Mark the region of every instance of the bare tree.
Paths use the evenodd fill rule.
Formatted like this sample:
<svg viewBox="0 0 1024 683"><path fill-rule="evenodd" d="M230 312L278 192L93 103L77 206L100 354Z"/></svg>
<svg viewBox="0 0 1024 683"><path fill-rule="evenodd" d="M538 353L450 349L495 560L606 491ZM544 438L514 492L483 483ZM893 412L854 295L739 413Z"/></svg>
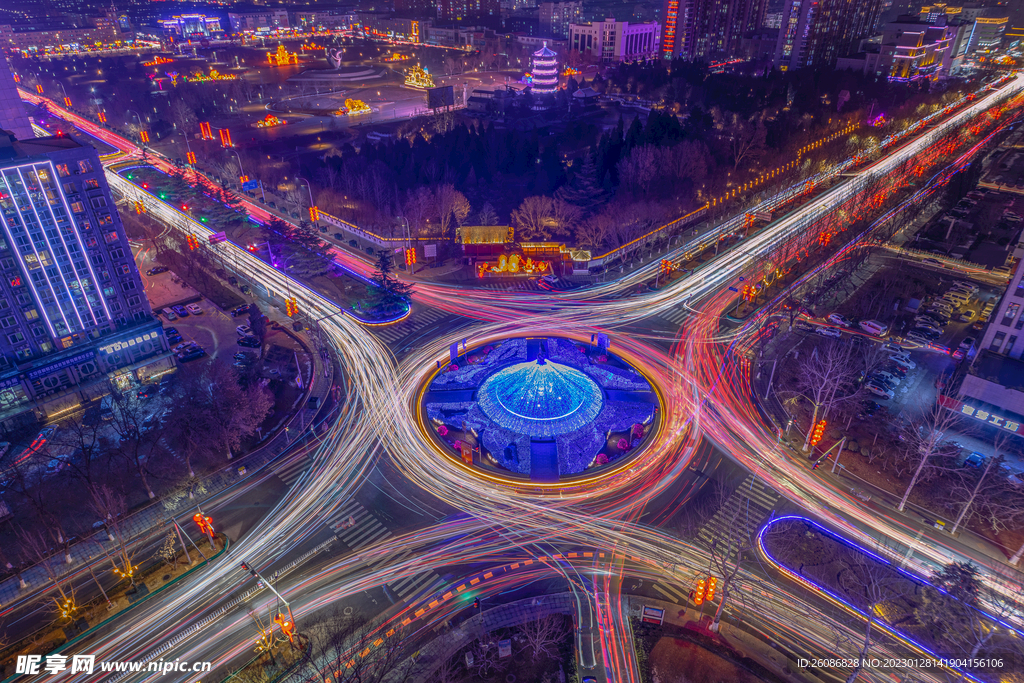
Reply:
<svg viewBox="0 0 1024 683"><path fill-rule="evenodd" d="M94 513L105 522L109 538L113 540L115 547L111 560L114 572L123 579L128 579L131 585L135 586L135 574L137 567L134 563L135 548L130 545L130 531L127 526L127 502L122 494L105 485L100 485L91 490L91 507Z"/></svg>
<svg viewBox="0 0 1024 683"><path fill-rule="evenodd" d="M440 229L442 238L451 241L455 241L455 227L463 224L471 209L471 205L464 195L451 184L447 183L436 187L434 191L434 208L439 220Z"/></svg>
<svg viewBox="0 0 1024 683"><path fill-rule="evenodd" d="M945 441L946 433L963 425L963 420L961 415L945 408L936 402L929 411L919 418L909 421L903 431L906 446L904 451L911 462L916 462L914 473L901 499L898 510L902 512L911 493L932 457L938 455L952 455L954 449L959 451Z"/></svg>
<svg viewBox="0 0 1024 683"><path fill-rule="evenodd" d="M535 661L554 656L560 645L568 634L565 624L560 615L551 615L521 624L516 631L522 638Z"/></svg>
<svg viewBox="0 0 1024 683"><path fill-rule="evenodd" d="M980 496L984 497L982 486L987 482L992 483L989 474L998 475L1005 461L1003 454L1014 446L1011 435L1007 432L998 431L993 440L993 455L985 461L984 468L958 468L950 494L953 500L960 502L960 511L950 533L955 533L962 524L967 524L974 513L973 506ZM996 482L996 488L1001 488L1000 482Z"/></svg>
<svg viewBox="0 0 1024 683"><path fill-rule="evenodd" d="M357 615L344 615L340 609L315 616L304 627L302 631L308 641L302 660L293 674L296 680L330 683L380 683L386 679L397 683L408 679L410 664L402 658L403 650L402 633L391 629L379 630L363 620Z"/></svg>
<svg viewBox="0 0 1024 683"><path fill-rule="evenodd" d="M519 208L512 212L512 221L516 229L516 241L523 241L544 240L550 238L551 234L553 207L553 200L545 196L532 196L524 199Z"/></svg>
<svg viewBox="0 0 1024 683"><path fill-rule="evenodd" d="M744 560L751 552L754 546L754 540L745 533L746 526L743 517L745 508L741 505L734 505L731 510L731 516L723 521L722 528L725 533L716 533L711 540L709 548L709 570L713 576L722 577L718 587L720 601L712 622L708 627L710 631L717 632L726 605L733 596L734 584ZM714 496L717 509L723 509L732 493L716 480Z"/></svg>
<svg viewBox="0 0 1024 683"><path fill-rule="evenodd" d="M830 340L816 346L812 353L803 355L802 360L796 361L798 365L795 384L796 394L810 401L813 406L813 413L804 450L808 450L810 433L818 420L827 418L830 410L836 403L851 401L857 399L857 391L852 388L859 371L859 364L855 359L853 348L849 345Z"/></svg>
<svg viewBox="0 0 1024 683"><path fill-rule="evenodd" d="M118 451L140 477L140 481L149 498L156 498L149 481L150 469L148 456L152 453L155 442L154 435L142 428L147 416L144 404L135 391L124 390L112 385L111 391L113 420L111 424L120 441Z"/></svg>
<svg viewBox="0 0 1024 683"><path fill-rule="evenodd" d="M50 545L40 531L29 532L19 528L17 534L20 545L40 567L42 567L48 578L55 586L59 597L50 597L61 617L72 619L77 612L78 608L75 598L75 592L73 584L69 581L54 566L50 552Z"/></svg>

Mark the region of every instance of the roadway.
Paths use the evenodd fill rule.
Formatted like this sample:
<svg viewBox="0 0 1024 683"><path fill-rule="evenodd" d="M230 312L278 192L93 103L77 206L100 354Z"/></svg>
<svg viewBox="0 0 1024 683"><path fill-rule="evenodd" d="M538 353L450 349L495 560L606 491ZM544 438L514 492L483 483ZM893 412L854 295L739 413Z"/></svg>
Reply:
<svg viewBox="0 0 1024 683"><path fill-rule="evenodd" d="M279 291L289 288L305 308L324 318L323 328L350 377L353 389L348 412L321 438L308 471L220 563L164 597L129 614L119 632L89 650L100 659L135 659L159 656L231 662L249 650L253 630L234 602L241 589L261 611L270 599L239 586L248 577L237 566L243 558L264 571L282 571L294 562L289 553L319 546L323 523L357 496L374 465L385 461L428 500L462 512L404 535L393 535L322 565L303 566L300 579L278 588L291 599L299 622L325 605L404 578L473 563L495 566L503 556L549 558L571 547L605 551L616 571L580 568L584 586L591 583L604 672L608 680L637 680L621 598L621 578L643 572L676 585L688 585L708 560L706 551L637 521L635 514L689 481L686 468L706 433L732 458L755 471L779 491L844 530L862 533L848 521L865 514L848 499L814 479L803 466L776 453L774 436L761 424L742 379L750 375L740 355L726 355L717 321L734 296L728 290L777 241L803 229L829 207L853 199L871 177L891 172L970 116L991 107L1000 94L991 92L919 137L890 152L867 171L839 183L687 277L647 296L618 300L618 294L653 276L653 263L628 277L579 292L512 295L463 289L456 300L450 287L418 284L416 302L476 319L470 339L476 344L506 336L513 325L517 335L553 333L587 338L592 330L612 330L614 344L627 349L650 375L665 378L665 436L655 455L615 478L553 495L530 495L482 480L467 481L462 471L436 456L408 418L417 385L454 340L466 337L466 325L454 333L438 324L436 334L421 336L399 359L381 341L326 300L246 254L232 254L236 267L251 271ZM382 625L400 625L411 642L427 637L433 626L465 604L456 593L447 598L428 591L423 602L415 596L378 616ZM669 348L630 333L652 315L670 314L700 300L703 314L690 317ZM205 238L207 229L141 195L152 215ZM825 649L833 640L829 625L808 623L809 634L787 636L801 653L809 638ZM766 604L758 614L783 633L788 616ZM879 533L910 541L897 522L876 517ZM1017 78L1002 93L1022 89ZM683 245L674 254L680 258L691 245ZM746 571L743 580L761 580Z"/></svg>

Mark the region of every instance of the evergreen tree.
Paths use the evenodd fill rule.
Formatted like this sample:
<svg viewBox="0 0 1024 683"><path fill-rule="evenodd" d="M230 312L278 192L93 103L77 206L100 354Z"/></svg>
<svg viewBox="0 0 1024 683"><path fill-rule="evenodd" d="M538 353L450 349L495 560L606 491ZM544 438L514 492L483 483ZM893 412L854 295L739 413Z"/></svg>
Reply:
<svg viewBox="0 0 1024 683"><path fill-rule="evenodd" d="M575 175L569 183L561 187L556 193L555 197L589 212L592 211L606 199L606 194L600 182L596 154L587 154Z"/></svg>
<svg viewBox="0 0 1024 683"><path fill-rule="evenodd" d="M393 252L389 249L380 249L377 253L377 268L371 279L372 284L367 286L367 295L372 309L381 314L387 314L403 310L410 300L412 292L412 285L400 281L394 274Z"/></svg>
<svg viewBox="0 0 1024 683"><path fill-rule="evenodd" d="M628 155L633 148L643 143L643 129L639 116L635 116L625 135L623 155Z"/></svg>

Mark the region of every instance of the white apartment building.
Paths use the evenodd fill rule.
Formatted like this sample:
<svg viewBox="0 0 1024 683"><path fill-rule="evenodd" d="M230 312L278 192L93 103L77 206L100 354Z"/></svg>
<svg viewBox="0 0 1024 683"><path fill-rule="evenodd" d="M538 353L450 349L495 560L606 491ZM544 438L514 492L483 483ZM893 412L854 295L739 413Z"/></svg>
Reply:
<svg viewBox="0 0 1024 683"><path fill-rule="evenodd" d="M660 26L658 22L644 22L637 25L607 17L604 21L573 24L569 25L568 48L590 56L603 62L631 61L657 58L659 53L660 37Z"/></svg>

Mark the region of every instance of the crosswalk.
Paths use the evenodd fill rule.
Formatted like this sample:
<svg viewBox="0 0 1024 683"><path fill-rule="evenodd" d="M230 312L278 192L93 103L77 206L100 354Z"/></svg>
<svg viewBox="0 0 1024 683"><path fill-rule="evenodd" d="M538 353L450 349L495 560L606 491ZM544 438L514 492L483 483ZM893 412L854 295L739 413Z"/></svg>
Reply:
<svg viewBox="0 0 1024 683"><path fill-rule="evenodd" d="M653 584L653 590L665 597L668 601L686 605L689 598L688 591L684 592L681 588L676 585L657 582Z"/></svg>
<svg viewBox="0 0 1024 683"><path fill-rule="evenodd" d="M371 328L380 338L389 343L395 342L409 335L413 332L436 322L449 314L445 311L437 309L431 309L421 312L415 312L407 319L397 324Z"/></svg>
<svg viewBox="0 0 1024 683"><path fill-rule="evenodd" d="M277 475L286 486L290 488L301 478L310 465L310 460L304 456L294 460L281 469L276 472Z"/></svg>
<svg viewBox="0 0 1024 683"><path fill-rule="evenodd" d="M737 488L716 513L701 529L698 534L698 541L709 548L715 540L724 542L731 538L742 547L752 543L762 523L774 509L779 498L778 494L753 475L748 475L742 484Z"/></svg>
<svg viewBox="0 0 1024 683"><path fill-rule="evenodd" d="M391 532L373 515L355 499L350 499L330 516L328 523L329 528L335 533L336 537L353 551L383 540L391 536ZM440 577L432 571L407 576L386 584L389 591L399 598L417 595L440 582ZM407 559L413 552L411 548L398 548L383 557L371 560L367 563L371 569L378 570L395 565Z"/></svg>
<svg viewBox="0 0 1024 683"><path fill-rule="evenodd" d="M681 324L687 319L691 312L690 310L683 306L657 314L657 317L677 325Z"/></svg>

